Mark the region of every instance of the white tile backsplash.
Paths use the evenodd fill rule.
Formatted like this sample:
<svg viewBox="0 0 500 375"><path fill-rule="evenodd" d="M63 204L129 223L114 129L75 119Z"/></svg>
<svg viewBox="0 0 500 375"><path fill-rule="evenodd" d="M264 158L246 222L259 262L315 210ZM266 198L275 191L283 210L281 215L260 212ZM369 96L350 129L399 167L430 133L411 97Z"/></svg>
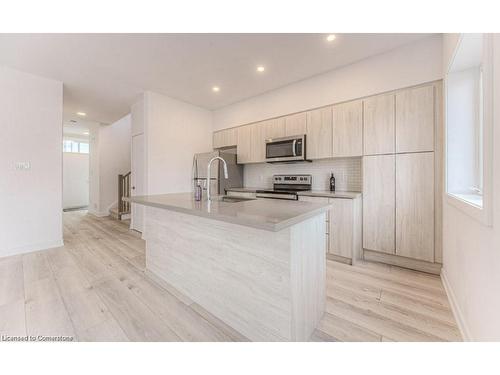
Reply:
<svg viewBox="0 0 500 375"><path fill-rule="evenodd" d="M341 191L362 191L362 170L361 166L362 160L361 156L356 158L341 158L317 160L312 162L285 164L270 164L266 163L248 164L244 165L244 185L247 187L256 187L271 188L273 184L272 177L275 174L308 174L312 175L312 190L329 190L329 179L332 172L336 180L336 190Z"/></svg>

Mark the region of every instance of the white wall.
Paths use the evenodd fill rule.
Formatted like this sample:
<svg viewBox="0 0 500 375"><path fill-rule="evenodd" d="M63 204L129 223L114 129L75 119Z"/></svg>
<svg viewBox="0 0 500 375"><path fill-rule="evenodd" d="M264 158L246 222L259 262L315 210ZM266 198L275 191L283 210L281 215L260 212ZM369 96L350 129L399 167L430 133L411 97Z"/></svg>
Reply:
<svg viewBox="0 0 500 375"><path fill-rule="evenodd" d="M318 107L345 101L440 79L442 78L442 37L438 35L429 37L386 53L378 55L330 72L313 77L214 111L214 130L230 127Z"/></svg>
<svg viewBox="0 0 500 375"><path fill-rule="evenodd" d="M492 226L486 226L466 214L444 199L443 216L443 254L444 262L443 277L449 289L450 295L460 323L467 339L474 340L500 340L500 152L493 151L493 189L494 195L493 222ZM447 67L458 39L457 35L449 35L444 38L443 53L444 58L443 66ZM500 150L500 107L496 104L494 116L494 132L492 141L494 149ZM500 72L500 36L496 34L494 48L495 60L494 69ZM500 97L500 75L495 71L494 98Z"/></svg>
<svg viewBox="0 0 500 375"><path fill-rule="evenodd" d="M146 172L146 188L147 194L157 194L173 192L186 192L192 190L192 163L194 153L212 151L212 112L190 104L176 100L166 96L151 92L145 92L145 98Z"/></svg>
<svg viewBox="0 0 500 375"><path fill-rule="evenodd" d="M99 212L102 214L108 214L110 208L118 202L118 175L130 172L131 164L130 150L131 132L131 117L128 115L110 125L102 125L99 129L99 139L98 143L99 155Z"/></svg>
<svg viewBox="0 0 500 375"><path fill-rule="evenodd" d="M63 153L63 208L70 208L87 206L89 203L89 154L73 153L67 153Z"/></svg>
<svg viewBox="0 0 500 375"><path fill-rule="evenodd" d="M131 127L132 131L131 148L131 183L133 187L131 191L131 196L138 196L146 194L146 188L145 147L145 137L144 133L145 129L145 110L144 95L141 95L140 99L131 106ZM145 207L137 204L131 204L131 217L130 228L142 233L144 229L143 225L144 221L144 217Z"/></svg>
<svg viewBox="0 0 500 375"><path fill-rule="evenodd" d="M2 67L0 67L0 125L1 129L0 148L0 257L62 245L62 112L63 98L62 83ZM25 171L16 169L16 162L31 162L31 169Z"/></svg>
<svg viewBox="0 0 500 375"><path fill-rule="evenodd" d="M94 215L103 216L107 213L100 213L100 203L99 199L100 195L100 177L99 175L100 169L99 165L100 161L99 136L101 124L97 123L90 123L89 126L89 207L88 211Z"/></svg>

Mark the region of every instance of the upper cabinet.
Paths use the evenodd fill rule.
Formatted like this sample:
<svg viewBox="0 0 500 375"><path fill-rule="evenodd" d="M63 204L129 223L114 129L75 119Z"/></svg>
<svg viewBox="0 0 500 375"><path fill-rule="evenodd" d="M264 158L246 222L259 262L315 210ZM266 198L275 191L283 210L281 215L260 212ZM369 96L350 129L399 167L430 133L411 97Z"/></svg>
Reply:
<svg viewBox="0 0 500 375"><path fill-rule="evenodd" d="M307 125L307 116L306 112L299 113L287 116L284 117L285 125L285 136L291 136L302 135L306 134L307 128L306 123Z"/></svg>
<svg viewBox="0 0 500 375"><path fill-rule="evenodd" d="M338 157L350 157L434 151L435 136L436 108L438 93L435 83L431 83L343 103L263 121L230 129L214 132L213 147L218 148L238 145L238 163L254 163L265 162L265 143L266 139L306 135L306 157L311 160Z"/></svg>
<svg viewBox="0 0 500 375"><path fill-rule="evenodd" d="M231 129L226 129L214 132L213 135L213 147L214 149L237 145L237 128L229 128Z"/></svg>
<svg viewBox="0 0 500 375"><path fill-rule="evenodd" d="M265 161L265 141L266 137L267 121L242 126L237 128L237 161L239 164L248 163L257 163Z"/></svg>
<svg viewBox="0 0 500 375"><path fill-rule="evenodd" d="M326 107L307 112L306 141L306 155L308 159L319 159L332 157L332 107Z"/></svg>
<svg viewBox="0 0 500 375"><path fill-rule="evenodd" d="M371 155L430 151L434 150L435 95L434 84L401 90L393 94L382 95L366 98L363 104L364 122L363 126L364 148L364 155Z"/></svg>
<svg viewBox="0 0 500 375"><path fill-rule="evenodd" d="M251 149L250 156L251 162L257 163L265 161L265 141L266 137L267 121L256 123L251 126Z"/></svg>
<svg viewBox="0 0 500 375"><path fill-rule="evenodd" d="M253 124L248 125L237 127L237 163L247 163L251 162L251 140L252 128Z"/></svg>
<svg viewBox="0 0 500 375"><path fill-rule="evenodd" d="M265 131L265 139L267 139L285 137L286 132L285 131L285 120L284 116L279 118L272 119L262 122L264 123Z"/></svg>
<svg viewBox="0 0 500 375"><path fill-rule="evenodd" d="M333 106L332 111L333 120L332 133L332 141L333 146L332 155L334 157L344 157L361 156L363 153L363 102L359 100L349 102Z"/></svg>
<svg viewBox="0 0 500 375"><path fill-rule="evenodd" d="M434 151L434 120L435 116L434 105L434 85L420 87L402 90L396 94L396 152L399 153L411 152Z"/></svg>
<svg viewBox="0 0 500 375"><path fill-rule="evenodd" d="M387 154L394 153L395 149L395 94L388 94L386 95L380 95L364 99L363 104L363 113L364 121L363 128L364 150L365 155Z"/></svg>

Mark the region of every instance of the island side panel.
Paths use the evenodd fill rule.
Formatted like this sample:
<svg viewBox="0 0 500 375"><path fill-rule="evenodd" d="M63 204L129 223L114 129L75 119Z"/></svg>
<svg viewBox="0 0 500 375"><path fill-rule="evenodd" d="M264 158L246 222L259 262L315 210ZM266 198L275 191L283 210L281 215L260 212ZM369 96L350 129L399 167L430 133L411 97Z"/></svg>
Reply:
<svg viewBox="0 0 500 375"><path fill-rule="evenodd" d="M290 246L290 228L277 232L266 231L147 206L144 237L146 241L146 266L148 270L165 281L223 321L253 341L279 341L292 339L291 327Z"/></svg>
<svg viewBox="0 0 500 375"><path fill-rule="evenodd" d="M325 213L324 213L291 227L291 274L292 318L292 341L308 341L324 313L326 298L326 257L325 253L326 233Z"/></svg>

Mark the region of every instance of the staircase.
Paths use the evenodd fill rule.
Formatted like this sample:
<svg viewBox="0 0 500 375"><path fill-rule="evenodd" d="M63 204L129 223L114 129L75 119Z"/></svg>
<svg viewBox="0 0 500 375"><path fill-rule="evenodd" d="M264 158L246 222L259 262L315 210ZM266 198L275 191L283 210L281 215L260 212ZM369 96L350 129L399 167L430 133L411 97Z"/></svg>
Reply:
<svg viewBox="0 0 500 375"><path fill-rule="evenodd" d="M130 180L131 176L131 171L123 175L122 174L118 175L118 203L110 209L110 216L118 220L122 220L125 215L130 215L130 203L124 200L124 198L130 198L131 186Z"/></svg>

